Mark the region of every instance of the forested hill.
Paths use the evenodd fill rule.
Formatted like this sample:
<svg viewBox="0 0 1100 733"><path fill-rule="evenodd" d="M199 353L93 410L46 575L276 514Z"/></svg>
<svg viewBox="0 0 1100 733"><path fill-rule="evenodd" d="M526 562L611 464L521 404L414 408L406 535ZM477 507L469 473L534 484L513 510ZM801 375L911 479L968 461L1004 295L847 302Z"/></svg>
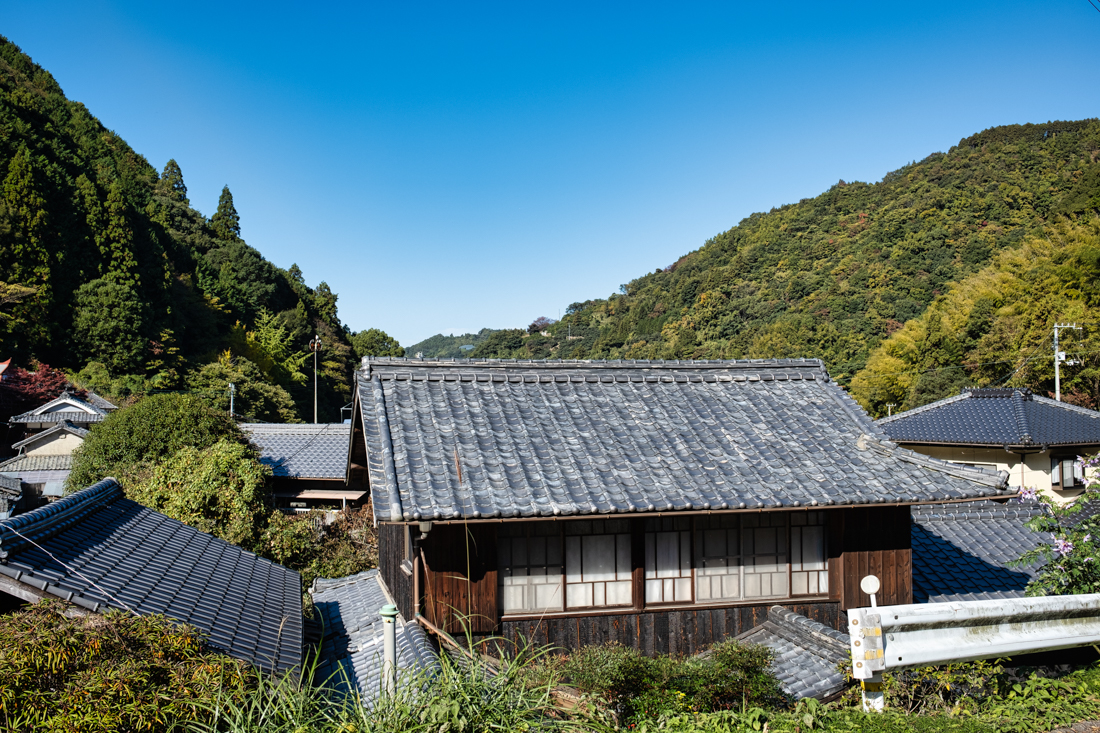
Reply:
<svg viewBox="0 0 1100 733"><path fill-rule="evenodd" d="M751 216L673 263L624 285L619 295L570 305L564 318L542 332L504 331L476 350L477 355L554 358L708 358L821 357L843 385L865 366L872 350L909 320L918 317L950 284L977 272L1003 250L1020 244L1028 235L1037 235L1061 215L1090 210L1100 204L1100 122L1095 120L996 127L964 139L955 147L889 173L877 184L841 181L820 196Z"/></svg>
<svg viewBox="0 0 1100 733"><path fill-rule="evenodd" d="M79 103L67 99L53 76L0 36L0 176L4 177L0 206L0 361L9 357L26 367L36 360L74 372L81 384L115 395L156 389L198 391L224 402L227 382L236 383L238 412L251 419L292 420L312 416L312 384L307 388L307 343L315 333L322 337L321 382L322 419L336 419L349 394L353 356L348 334L337 317L336 296L324 282L310 289L297 266L280 270L241 239L239 219L228 186L222 192L217 212L209 220L190 206L182 172L173 160L160 173Z"/></svg>

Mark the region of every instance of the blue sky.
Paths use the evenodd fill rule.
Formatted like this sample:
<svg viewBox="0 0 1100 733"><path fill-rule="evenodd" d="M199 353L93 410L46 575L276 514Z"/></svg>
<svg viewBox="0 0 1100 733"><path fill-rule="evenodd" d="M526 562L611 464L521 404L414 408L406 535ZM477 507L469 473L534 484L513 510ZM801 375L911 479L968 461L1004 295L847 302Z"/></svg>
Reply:
<svg viewBox="0 0 1100 733"><path fill-rule="evenodd" d="M224 183L233 191L245 239L281 267L298 262L311 286L325 279L339 295L340 317L355 330L378 326L408 345L439 332L523 326L539 315L554 317L571 302L610 295L622 283L668 264L752 213L818 194L840 179L870 181L992 125L1100 116L1100 14L1084 0L1039 2L817 3L479 3L100 2L9 2L0 16L0 31L53 73L69 97L80 101L160 170L170 157L180 162L193 206L210 216Z"/></svg>

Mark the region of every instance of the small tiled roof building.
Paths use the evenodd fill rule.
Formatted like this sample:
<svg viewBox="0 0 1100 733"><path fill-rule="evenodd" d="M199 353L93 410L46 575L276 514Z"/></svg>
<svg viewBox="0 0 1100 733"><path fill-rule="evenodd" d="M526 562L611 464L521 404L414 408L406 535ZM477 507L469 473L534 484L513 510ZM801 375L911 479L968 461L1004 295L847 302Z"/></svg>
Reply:
<svg viewBox="0 0 1100 733"><path fill-rule="evenodd" d="M272 468L274 497L278 506L304 510L316 508L341 508L358 506L368 498L366 486L346 481L350 425L341 423L314 424L241 423L240 427L259 450L261 462Z"/></svg>
<svg viewBox="0 0 1100 733"><path fill-rule="evenodd" d="M347 479L368 486L379 532L380 574L405 619L418 618L452 633L467 625L475 637L495 634L568 648L614 640L647 652L692 653L758 626L776 605L834 629L845 629L844 609L870 605L858 582L870 572L882 578L879 604L912 603L911 505L979 500L1010 495L1005 473L950 464L899 447L834 383L817 360L641 362L482 361L367 358L358 372Z"/></svg>
<svg viewBox="0 0 1100 733"><path fill-rule="evenodd" d="M964 390L958 395L878 420L876 424L893 442L922 454L963 465L1006 471L1011 486L1036 488L1059 501L1068 501L1083 492L1085 477L1076 457L1094 454L1100 447L1100 412L1045 398L1021 388L982 388Z"/></svg>

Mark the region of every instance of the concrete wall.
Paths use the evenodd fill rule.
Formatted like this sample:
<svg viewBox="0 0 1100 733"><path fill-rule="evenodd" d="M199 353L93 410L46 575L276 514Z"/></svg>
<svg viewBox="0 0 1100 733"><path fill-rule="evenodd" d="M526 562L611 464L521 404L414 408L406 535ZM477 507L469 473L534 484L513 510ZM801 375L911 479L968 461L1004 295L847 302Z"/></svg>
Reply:
<svg viewBox="0 0 1100 733"><path fill-rule="evenodd" d="M24 454L29 455L69 455L83 442L82 438L67 432L62 431L48 437L35 442L24 447Z"/></svg>
<svg viewBox="0 0 1100 733"><path fill-rule="evenodd" d="M1050 476L1052 451L1048 451L1021 455L998 449L940 446L910 445L902 445L919 453L955 463L966 464L984 468L991 468L1009 473L1009 486L1014 487L1032 487L1060 502L1066 502L1082 493L1083 489L1056 490L1052 489ZM1061 451L1055 449L1054 454L1061 456L1065 454L1076 455L1075 450Z"/></svg>

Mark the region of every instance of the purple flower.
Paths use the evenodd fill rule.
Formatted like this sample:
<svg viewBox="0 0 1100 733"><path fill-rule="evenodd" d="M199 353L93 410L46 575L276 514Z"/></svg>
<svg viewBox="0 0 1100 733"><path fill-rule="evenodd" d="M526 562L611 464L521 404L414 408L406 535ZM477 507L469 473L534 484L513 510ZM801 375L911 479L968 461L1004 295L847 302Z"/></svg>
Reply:
<svg viewBox="0 0 1100 733"><path fill-rule="evenodd" d="M1064 557L1071 553L1074 548L1072 543L1065 539L1056 537L1052 533L1052 537L1054 541L1054 549L1060 556Z"/></svg>
<svg viewBox="0 0 1100 733"><path fill-rule="evenodd" d="M1091 534L1086 534L1084 538L1083 537L1083 541L1088 542L1092 541L1091 540Z"/></svg>
<svg viewBox="0 0 1100 733"><path fill-rule="evenodd" d="M1025 487L1020 489L1018 500L1020 503L1037 501L1038 497L1038 491L1033 487Z"/></svg>

